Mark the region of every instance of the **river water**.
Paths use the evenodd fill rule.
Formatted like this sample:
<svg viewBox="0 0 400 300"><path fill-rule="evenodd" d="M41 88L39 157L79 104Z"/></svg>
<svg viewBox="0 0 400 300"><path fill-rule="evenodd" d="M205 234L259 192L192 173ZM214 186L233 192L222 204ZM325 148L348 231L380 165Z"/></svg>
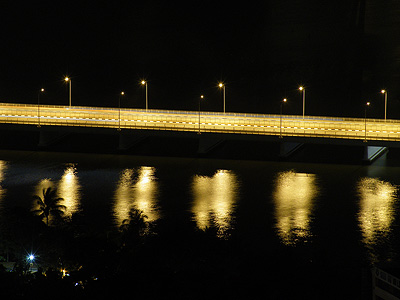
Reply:
<svg viewBox="0 0 400 300"><path fill-rule="evenodd" d="M20 206L29 209L33 208L32 196L39 193L45 187L51 186L56 188L66 207L66 215L72 215L79 211L89 218L92 224L102 230L110 226L119 226L127 216L132 206L143 211L150 221L160 220L180 226L191 224L201 229L216 228L215 234L226 240L235 231L252 247L267 247L276 243L293 251L304 251L304 245L308 245L306 256L310 261L321 260L333 268L344 268L360 264L364 270L376 263L398 258L400 249L399 202L400 167L388 164L384 158L371 165L353 165L252 161L182 158L141 157L116 155L32 152L28 151L0 151L0 212L9 207Z"/></svg>

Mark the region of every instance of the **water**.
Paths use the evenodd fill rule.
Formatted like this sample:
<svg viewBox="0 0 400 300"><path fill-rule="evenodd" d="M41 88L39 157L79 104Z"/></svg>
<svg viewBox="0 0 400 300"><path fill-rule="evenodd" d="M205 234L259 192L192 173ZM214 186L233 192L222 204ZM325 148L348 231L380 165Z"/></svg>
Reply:
<svg viewBox="0 0 400 300"><path fill-rule="evenodd" d="M331 271L351 270L361 278L369 275L368 267L379 262L398 259L400 247L398 187L400 183L399 167L382 164L383 160L369 166L355 165L309 164L282 162L243 161L122 156L116 155L0 151L0 213L9 207L18 206L28 209L34 209L32 196L40 193L42 189L51 186L56 188L66 207L66 214L71 216L80 211L98 231L118 226L128 217L129 210L134 207L143 211L150 221L162 220L177 227L192 224L200 229L215 228L215 234L222 239L230 239L234 234L247 248L250 253L255 252L273 255L266 249L279 248L312 264L316 263ZM368 284L355 287L356 294Z"/></svg>

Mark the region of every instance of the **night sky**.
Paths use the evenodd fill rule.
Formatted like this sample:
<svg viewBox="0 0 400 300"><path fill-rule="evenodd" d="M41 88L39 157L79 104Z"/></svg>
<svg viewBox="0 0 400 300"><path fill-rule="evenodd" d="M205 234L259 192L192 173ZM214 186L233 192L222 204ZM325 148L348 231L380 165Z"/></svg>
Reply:
<svg viewBox="0 0 400 300"><path fill-rule="evenodd" d="M144 108L145 100L144 89L139 83L142 78L148 80L149 108L188 110L196 110L199 94L205 94L204 110L222 111L222 95L217 85L220 80L226 83L227 111L238 112L279 113L279 101L284 97L289 98L284 113L300 115L302 111L301 94L297 89L300 84L306 87L306 114L360 117L364 112L363 103L371 101L374 108L370 113L370 117L383 118L383 97L379 92L383 87L389 91L388 118L400 118L400 104L398 97L400 50L400 5L395 1L368 0L365 4L365 14L361 13L364 1L358 0L328 1L306 0L279 0L230 2L224 1L88 1L0 1L0 102L36 103L39 88L45 87L47 93L40 98L42 103L68 105L68 89L62 78L67 75L72 78L72 105L117 106L120 90L126 93L122 107Z"/></svg>

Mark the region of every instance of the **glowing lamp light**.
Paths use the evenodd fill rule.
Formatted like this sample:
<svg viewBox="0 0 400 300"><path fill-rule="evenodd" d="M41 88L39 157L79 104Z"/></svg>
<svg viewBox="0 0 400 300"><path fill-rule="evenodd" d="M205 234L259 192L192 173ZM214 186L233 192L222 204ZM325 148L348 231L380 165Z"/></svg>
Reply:
<svg viewBox="0 0 400 300"><path fill-rule="evenodd" d="M302 86L300 86L299 89L301 91L305 88Z"/></svg>
<svg viewBox="0 0 400 300"><path fill-rule="evenodd" d="M386 93L386 90L382 89L384 90L381 90L381 93L384 94Z"/></svg>
<svg viewBox="0 0 400 300"><path fill-rule="evenodd" d="M70 80L69 77L65 77L64 81L65 80L67 82Z"/></svg>
<svg viewBox="0 0 400 300"><path fill-rule="evenodd" d="M28 255L27 259L31 262L35 259L35 256L33 254L29 254L31 255Z"/></svg>

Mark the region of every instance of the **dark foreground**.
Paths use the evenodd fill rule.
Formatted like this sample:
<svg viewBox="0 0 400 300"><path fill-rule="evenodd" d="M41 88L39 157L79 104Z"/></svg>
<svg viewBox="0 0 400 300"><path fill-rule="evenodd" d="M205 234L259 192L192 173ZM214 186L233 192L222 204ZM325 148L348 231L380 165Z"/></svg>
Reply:
<svg viewBox="0 0 400 300"><path fill-rule="evenodd" d="M207 298L238 299L369 299L371 294L369 268L361 261L355 261L353 266L331 265L328 253L313 253L311 245L303 244L294 248L286 246L272 247L256 236L241 237L239 232L218 237L217 229L195 230L193 224L176 228L163 223L151 224L136 211L132 211L131 218L118 228L100 232L85 222L84 216L75 216L73 220L67 220L48 226L29 212L15 209L2 218L0 250L3 260L8 257L10 261L17 261L18 265L13 272L0 271L0 299L11 299L53 298L62 299L101 299L123 297L154 299L203 299ZM27 244L31 246L40 267L37 273L27 273L25 257L29 253ZM62 276L64 268L70 276Z"/></svg>

